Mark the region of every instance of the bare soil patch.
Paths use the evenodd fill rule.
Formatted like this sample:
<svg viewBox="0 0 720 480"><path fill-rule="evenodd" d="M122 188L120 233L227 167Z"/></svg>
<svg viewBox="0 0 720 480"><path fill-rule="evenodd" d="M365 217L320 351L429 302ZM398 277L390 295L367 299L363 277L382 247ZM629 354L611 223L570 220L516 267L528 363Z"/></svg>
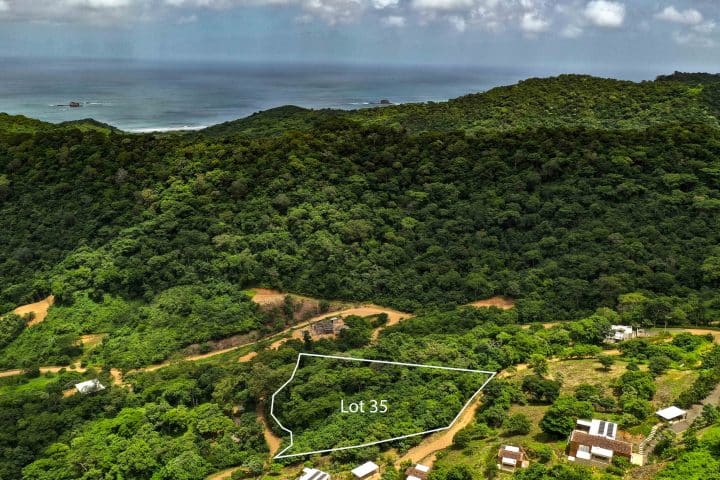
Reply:
<svg viewBox="0 0 720 480"><path fill-rule="evenodd" d="M102 333L100 334L90 334L82 335L79 340L80 344L87 347L92 347L97 345L101 343L103 339L107 334Z"/></svg>
<svg viewBox="0 0 720 480"><path fill-rule="evenodd" d="M28 327L36 325L42 322L46 317L50 306L53 305L55 298L52 294L50 296L38 302L18 307L12 312L20 316L24 316L31 313L34 314L34 318L27 323Z"/></svg>
<svg viewBox="0 0 720 480"><path fill-rule="evenodd" d="M256 357L258 353L254 351L252 351L240 357L239 356L238 362L244 363L249 361Z"/></svg>
<svg viewBox="0 0 720 480"><path fill-rule="evenodd" d="M77 393L77 389L73 387L74 388L70 388L63 391L63 397L65 398L73 396Z"/></svg>
<svg viewBox="0 0 720 480"><path fill-rule="evenodd" d="M481 308L485 308L494 307L506 310L512 309L515 305L514 300L508 297L500 296L495 296L490 298L470 303L469 305L474 307Z"/></svg>
<svg viewBox="0 0 720 480"><path fill-rule="evenodd" d="M283 310L284 313L286 298L290 298L292 305L292 316L294 321L304 321L310 318L321 314L321 300L318 299L272 289L257 288L251 290L253 293L252 301L259 305L262 310L271 312ZM326 305L326 312L331 312L342 308L347 304L337 301L329 301Z"/></svg>
<svg viewBox="0 0 720 480"><path fill-rule="evenodd" d="M282 439L275 434L269 427L266 419L264 413L264 405L260 403L257 408L256 412L257 416L263 427L263 431L265 440L268 445L271 457L273 457L280 448L281 447Z"/></svg>

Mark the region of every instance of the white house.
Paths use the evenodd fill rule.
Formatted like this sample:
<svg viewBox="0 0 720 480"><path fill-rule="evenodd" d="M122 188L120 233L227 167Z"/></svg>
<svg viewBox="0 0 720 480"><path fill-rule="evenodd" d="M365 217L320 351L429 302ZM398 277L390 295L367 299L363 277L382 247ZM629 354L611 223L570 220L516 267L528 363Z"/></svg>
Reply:
<svg viewBox="0 0 720 480"><path fill-rule="evenodd" d="M330 480L331 476L327 473L313 468L309 468L305 467L307 468L303 468L303 474L297 480Z"/></svg>
<svg viewBox="0 0 720 480"><path fill-rule="evenodd" d="M379 466L372 461L368 461L352 470L351 472L354 478L360 480L371 478L379 472Z"/></svg>
<svg viewBox="0 0 720 480"><path fill-rule="evenodd" d="M611 325L609 333L605 340L606 343L616 343L636 337L637 335L632 326L622 325Z"/></svg>
<svg viewBox="0 0 720 480"><path fill-rule="evenodd" d="M430 470L430 467L421 464L417 464L414 466L408 468L405 472L406 476L406 480L425 480Z"/></svg>
<svg viewBox="0 0 720 480"><path fill-rule="evenodd" d="M617 439L618 427L616 423L596 419L588 420L578 419L568 441L568 460L577 463L583 463L596 466L606 466L610 464L615 456L623 456L632 462L632 444Z"/></svg>
<svg viewBox="0 0 720 480"><path fill-rule="evenodd" d="M673 423L684 420L686 418L687 412L675 406L671 406L664 409L658 410L656 413L656 415L666 422Z"/></svg>
<svg viewBox="0 0 720 480"><path fill-rule="evenodd" d="M94 379L86 381L76 384L75 383L75 387L79 393L84 394L94 393L105 389L105 386L101 384L98 379Z"/></svg>

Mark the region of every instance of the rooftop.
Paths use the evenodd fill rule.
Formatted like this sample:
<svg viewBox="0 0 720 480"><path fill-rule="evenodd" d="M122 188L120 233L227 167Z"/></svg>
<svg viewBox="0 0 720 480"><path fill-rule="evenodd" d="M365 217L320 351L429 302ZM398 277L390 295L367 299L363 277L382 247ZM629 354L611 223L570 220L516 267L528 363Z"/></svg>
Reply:
<svg viewBox="0 0 720 480"><path fill-rule="evenodd" d="M303 468L303 473L298 480L329 480L331 476L327 473L316 469L310 468Z"/></svg>
<svg viewBox="0 0 720 480"><path fill-rule="evenodd" d="M105 386L101 384L98 379L94 379L86 381L75 384L75 388L81 393L85 394L86 393L91 393L103 390L105 389Z"/></svg>
<svg viewBox="0 0 720 480"><path fill-rule="evenodd" d="M369 461L352 470L352 474L357 477L363 477L371 473L375 472L380 468L374 462Z"/></svg>
<svg viewBox="0 0 720 480"><path fill-rule="evenodd" d="M584 431L591 435L605 437L611 439L615 439L618 428L617 424L609 421L595 419L589 420L578 419L576 423L576 428L579 430Z"/></svg>
<svg viewBox="0 0 720 480"><path fill-rule="evenodd" d="M605 451L610 451L622 454L629 457L632 453L632 444L625 442L602 436L592 435L582 431L574 430L571 435L570 440L572 442L592 447L599 447L599 449L596 448L592 453L597 453Z"/></svg>
<svg viewBox="0 0 720 480"><path fill-rule="evenodd" d="M687 412L675 406L671 406L664 409L658 410L655 414L666 420L672 420L681 417L685 416Z"/></svg>

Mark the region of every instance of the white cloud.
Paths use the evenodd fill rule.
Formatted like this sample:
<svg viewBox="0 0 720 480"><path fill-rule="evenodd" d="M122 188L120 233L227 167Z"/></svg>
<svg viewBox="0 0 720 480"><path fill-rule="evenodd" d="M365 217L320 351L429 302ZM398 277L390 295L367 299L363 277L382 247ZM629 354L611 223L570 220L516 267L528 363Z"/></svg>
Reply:
<svg viewBox="0 0 720 480"><path fill-rule="evenodd" d="M455 15L447 17L448 22L459 32L464 32L467 27L467 23L464 17Z"/></svg>
<svg viewBox="0 0 720 480"><path fill-rule="evenodd" d="M669 6L654 16L659 20L675 23L686 25L697 25L702 23L704 18L701 12L695 9L688 9L681 11L675 8L675 6Z"/></svg>
<svg viewBox="0 0 720 480"><path fill-rule="evenodd" d="M412 0L412 6L418 10L437 10L442 11L465 10L470 9L474 4L473 0Z"/></svg>
<svg viewBox="0 0 720 480"><path fill-rule="evenodd" d="M687 46L707 48L713 48L717 46L715 40L706 36L691 31L689 32L676 32L672 35L675 42L681 45Z"/></svg>
<svg viewBox="0 0 720 480"><path fill-rule="evenodd" d="M403 28L406 24L406 20L404 16L391 15L393 16L382 17L381 21L385 26L390 27Z"/></svg>
<svg viewBox="0 0 720 480"><path fill-rule="evenodd" d="M583 33L583 29L579 26L574 24L568 24L565 28L561 30L560 35L566 38L576 38L580 37Z"/></svg>
<svg viewBox="0 0 720 480"><path fill-rule="evenodd" d="M607 0L593 0L587 4L584 11L584 15L586 19L596 26L606 28L617 28L623 25L626 12L626 8L623 3Z"/></svg>
<svg viewBox="0 0 720 480"><path fill-rule="evenodd" d="M394 7L398 6L399 2L399 0L372 0L372 4L375 9L382 9Z"/></svg>
<svg viewBox="0 0 720 480"><path fill-rule="evenodd" d="M550 21L543 18L536 12L527 12L522 15L520 25L521 29L527 33L540 33L548 30L550 26Z"/></svg>
<svg viewBox="0 0 720 480"><path fill-rule="evenodd" d="M63 3L71 7L90 8L98 9L109 8L120 8L130 6L133 0L64 0L59 3Z"/></svg>
<svg viewBox="0 0 720 480"><path fill-rule="evenodd" d="M182 16L178 19L176 23L180 25L184 25L189 24L196 23L198 19L197 15L194 14L186 16Z"/></svg>
<svg viewBox="0 0 720 480"><path fill-rule="evenodd" d="M709 34L715 31L717 25L715 21L710 20L701 24L693 26L692 29L694 31L701 34Z"/></svg>
<svg viewBox="0 0 720 480"><path fill-rule="evenodd" d="M7 2L4 0L0 0L0 13L5 12L9 10L9 6Z"/></svg>

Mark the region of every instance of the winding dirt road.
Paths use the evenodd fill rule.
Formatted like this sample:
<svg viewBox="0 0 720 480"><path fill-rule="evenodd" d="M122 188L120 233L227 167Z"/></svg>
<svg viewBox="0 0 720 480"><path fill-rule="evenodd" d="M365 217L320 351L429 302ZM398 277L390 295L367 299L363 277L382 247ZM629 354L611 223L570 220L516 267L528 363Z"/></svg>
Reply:
<svg viewBox="0 0 720 480"><path fill-rule="evenodd" d="M408 461L415 463L420 463L432 467L436 458L436 453L451 446L455 434L471 423L481 402L481 395L479 395L460 416L450 429L433 434L426 438L418 445L409 450L396 461L396 467L399 468L402 463Z"/></svg>

